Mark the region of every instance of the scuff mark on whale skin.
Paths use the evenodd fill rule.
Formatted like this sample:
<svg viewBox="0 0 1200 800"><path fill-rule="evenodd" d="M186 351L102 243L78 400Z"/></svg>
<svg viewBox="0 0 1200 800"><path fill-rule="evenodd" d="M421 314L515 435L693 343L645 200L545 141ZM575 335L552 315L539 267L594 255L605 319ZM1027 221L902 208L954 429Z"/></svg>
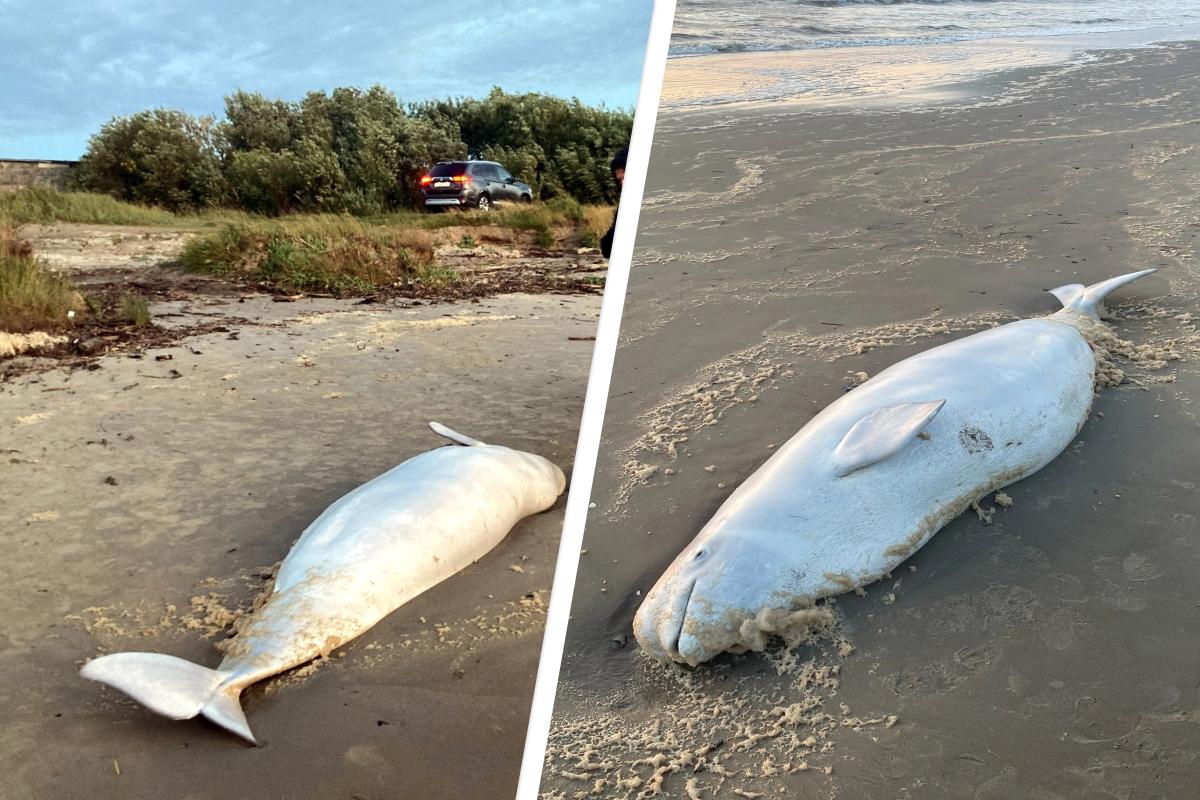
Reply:
<svg viewBox="0 0 1200 800"><path fill-rule="evenodd" d="M1099 349L1097 301L1113 289L1149 274L1151 270L1115 278L1068 295L1064 310L1048 317L1018 321L936 347L899 362L827 406L734 492L652 588L635 615L634 631L643 649L651 656L695 665L727 649L755 649L763 641L752 620L788 614L810 606L817 600L868 584L892 570L977 499L1041 469L1066 448L1087 420L1098 379L1098 366L1107 354ZM880 420L881 432L864 450L881 449L882 457L848 470L829 469L830 454L864 422L867 437L875 436L870 420ZM693 586L678 644L654 639L655 629L670 628L671 598L681 580ZM928 407L937 400L940 408L907 443L895 433L905 407ZM697 548L722 551L714 564L697 567L687 555Z"/></svg>

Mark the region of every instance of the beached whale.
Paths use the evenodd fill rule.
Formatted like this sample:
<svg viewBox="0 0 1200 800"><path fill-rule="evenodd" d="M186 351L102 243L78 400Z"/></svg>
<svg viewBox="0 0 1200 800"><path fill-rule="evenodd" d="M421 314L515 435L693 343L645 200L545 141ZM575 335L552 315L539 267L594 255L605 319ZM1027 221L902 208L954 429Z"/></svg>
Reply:
<svg viewBox="0 0 1200 800"><path fill-rule="evenodd" d="M826 407L734 491L648 594L634 617L634 633L645 653L695 666L723 652L762 649L768 636L820 619L814 601L872 583L896 567L977 499L1037 471L1058 455L1085 424L1093 398L1096 357L1089 343L1101 331L1102 300L1112 291L1155 270L1144 270L1087 287L1075 284L1051 290L1065 307L1048 317L1017 321L938 346L893 365Z"/></svg>
<svg viewBox="0 0 1200 800"><path fill-rule="evenodd" d="M462 446L443 447L415 456L335 501L304 532L280 565L271 597L242 625L218 668L211 669L165 654L129 652L104 656L86 663L80 675L113 686L158 713L176 720L200 715L255 743L238 698L246 686L327 654L366 631L395 609L474 562L496 546L521 518L550 508L566 486L560 468L541 456L477 441L430 422L432 430Z"/></svg>

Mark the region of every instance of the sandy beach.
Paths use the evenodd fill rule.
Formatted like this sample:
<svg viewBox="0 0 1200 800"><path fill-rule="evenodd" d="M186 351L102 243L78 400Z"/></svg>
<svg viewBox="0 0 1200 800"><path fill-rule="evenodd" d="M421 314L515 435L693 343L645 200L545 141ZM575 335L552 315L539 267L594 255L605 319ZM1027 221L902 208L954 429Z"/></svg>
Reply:
<svg viewBox="0 0 1200 800"><path fill-rule="evenodd" d="M1174 43L1149 48L1099 51L1066 62L993 73L953 87L953 101L789 106L765 104L663 113L659 118L564 660L542 791L545 798L1001 798L1182 797L1200 783L1200 614L1193 589L1200 560L1196 398L1200 395L1200 290L1194 205L1200 186L1200 45ZM921 350L993 325L1054 312L1053 286L1098 281L1149 266L1161 271L1115 295L1116 329L1126 342L1122 384L1101 390L1083 432L1052 464L950 523L889 578L836 601L837 626L826 637L795 651L722 657L695 670L662 666L640 655L630 625L642 596L730 493L815 413L862 380Z"/></svg>
<svg viewBox="0 0 1200 800"><path fill-rule="evenodd" d="M330 502L407 458L445 443L425 426L435 419L474 437L546 455L570 473L599 303L598 294L511 294L457 302L375 302L308 297L292 302L173 271L168 264L181 238L168 232L99 231L62 226L25 230L39 254L90 287L99 281L159 282L152 315L163 328L209 329L160 347L122 346L106 355L80 359L8 361L0 392L0 471L6 579L0 591L0 700L6 723L0 739L0 796L7 798L403 798L511 798L515 785L565 501L517 526L501 545L468 569L414 600L331 657L250 688L242 700L262 747L250 747L203 720L172 722L77 674L85 659L120 650L158 650L213 667L221 658L215 646L263 588L297 536ZM447 257L509 272L527 263L511 253L492 263L474 253Z"/></svg>

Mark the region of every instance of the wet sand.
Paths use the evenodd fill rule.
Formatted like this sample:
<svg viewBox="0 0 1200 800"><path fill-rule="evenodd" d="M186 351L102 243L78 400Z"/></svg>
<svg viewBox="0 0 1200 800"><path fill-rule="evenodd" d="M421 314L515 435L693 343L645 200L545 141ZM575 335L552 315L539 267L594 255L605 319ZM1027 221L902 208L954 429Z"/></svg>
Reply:
<svg viewBox="0 0 1200 800"><path fill-rule="evenodd" d="M986 80L1002 71L1086 61L1092 51L1139 47L1169 39L1200 39L1200 27L1185 22L1171 28L1153 27L1069 35L1004 36L920 44L899 44L717 53L673 59L665 75L661 101L662 109L671 111L764 104L816 107L885 105L909 107L930 102L959 100L973 96L971 82Z"/></svg>
<svg viewBox="0 0 1200 800"><path fill-rule="evenodd" d="M957 102L918 108L731 108L660 115L568 638L543 791L545 797L1050 798L1187 796L1200 781L1200 613L1193 588L1200 559L1196 397L1200 396L1200 294L1194 206L1200 187L1200 46L1175 44L1147 49L1102 51L1066 64L1001 73L956 90ZM1006 489L1009 508L987 497L990 526L970 511L949 524L888 579L837 600L833 635L786 654L725 656L695 670L660 666L639 655L630 624L642 595L731 492L812 416L857 382L921 350L994 324L1056 311L1050 287L1102 279L1153 265L1161 271L1114 296L1121 337L1177 359L1119 359L1126 382L1101 392L1082 434L1052 465Z"/></svg>
<svg viewBox="0 0 1200 800"><path fill-rule="evenodd" d="M84 659L119 650L159 650L213 667L221 658L214 646L263 588L297 536L331 501L410 456L443 444L425 425L434 419L475 437L543 454L570 472L599 297L514 294L472 302L415 306L312 298L289 304L235 291L154 303L154 319L167 326L222 319L225 329L132 357L130 353L107 354L88 369L43 365L0 383L0 478L6 575L0 593L0 700L5 723L0 739L0 797L9 798L439 798L507 798L513 795L565 502L518 525L504 542L476 564L417 598L329 658L249 689L242 699L261 747L252 748L204 720L169 721L76 674Z"/></svg>

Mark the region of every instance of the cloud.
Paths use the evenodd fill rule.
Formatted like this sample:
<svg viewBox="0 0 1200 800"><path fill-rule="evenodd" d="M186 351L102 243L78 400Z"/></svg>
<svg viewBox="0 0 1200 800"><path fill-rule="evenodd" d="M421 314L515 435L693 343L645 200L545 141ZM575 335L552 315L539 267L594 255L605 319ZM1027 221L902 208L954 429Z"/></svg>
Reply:
<svg viewBox="0 0 1200 800"><path fill-rule="evenodd" d="M75 158L85 149L87 136L111 117L153 107L179 108L195 114L220 113L224 96L238 88L296 100L308 91L381 83L405 100L484 95L494 84L510 91L540 91L618 107L631 107L636 98L652 4L651 0L505 0L449 6L420 0L351 0L335 5L282 0L269 4L251 4L235 0L212 0L199 9L144 0L101 0L87 3L58 0L29 4L0 0L5 20L0 29L0 85L5 86L5 112L0 121L0 156Z"/></svg>

